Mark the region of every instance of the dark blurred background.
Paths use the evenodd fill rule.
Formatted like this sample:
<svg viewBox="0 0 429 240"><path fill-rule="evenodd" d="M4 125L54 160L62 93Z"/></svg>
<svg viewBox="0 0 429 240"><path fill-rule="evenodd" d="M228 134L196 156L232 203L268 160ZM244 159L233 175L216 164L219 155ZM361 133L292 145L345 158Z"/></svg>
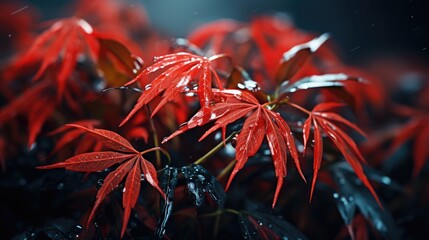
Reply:
<svg viewBox="0 0 429 240"><path fill-rule="evenodd" d="M127 0L131 4L138 2L145 6L152 23L155 27L176 37L182 37L197 26L205 22L223 18L228 18L246 21L256 14L279 12L287 13L297 26L302 29L315 32L330 32L338 45L343 59L349 62L356 62L374 55L392 53L420 58L429 59L429 0L307 0L190 0ZM59 11L64 5L74 1L40 0L31 0L31 4L38 7L44 18L64 16L64 11Z"/></svg>

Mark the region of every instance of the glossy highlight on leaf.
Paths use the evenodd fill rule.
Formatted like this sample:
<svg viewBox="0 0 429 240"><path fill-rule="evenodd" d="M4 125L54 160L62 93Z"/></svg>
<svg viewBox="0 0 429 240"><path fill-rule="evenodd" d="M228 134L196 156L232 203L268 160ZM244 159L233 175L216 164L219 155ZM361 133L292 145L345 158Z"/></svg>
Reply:
<svg viewBox="0 0 429 240"><path fill-rule="evenodd" d="M197 79L197 88L196 92L200 101L201 108L208 112L208 108L213 97L212 90L212 82L215 81L218 88L222 89L223 85L214 68L212 67L211 62L216 59L216 56L209 58L196 55L184 52L177 53L156 57L154 64L146 68L135 78L126 84L126 87L136 82L147 85L144 86L145 90L140 97L132 110L122 122L121 125L125 124L137 111L150 102L159 95L162 94L162 99L152 113L152 117L165 104L178 98L180 94L188 92L189 84L193 81ZM159 71L163 72L156 77L152 78L150 75Z"/></svg>
<svg viewBox="0 0 429 240"><path fill-rule="evenodd" d="M283 54L280 66L275 77L277 82L282 82L288 80L298 72L310 56L313 53L319 49L321 45L325 43L329 39L329 34L326 33L310 41L293 47L289 50Z"/></svg>
<svg viewBox="0 0 429 240"><path fill-rule="evenodd" d="M215 201L218 206L223 207L226 199L226 194L222 187L213 175L200 165L190 165L190 166L181 167L180 171L186 179L187 183L188 190L196 206L199 207L202 205L205 199L205 193L207 192L211 198Z"/></svg>

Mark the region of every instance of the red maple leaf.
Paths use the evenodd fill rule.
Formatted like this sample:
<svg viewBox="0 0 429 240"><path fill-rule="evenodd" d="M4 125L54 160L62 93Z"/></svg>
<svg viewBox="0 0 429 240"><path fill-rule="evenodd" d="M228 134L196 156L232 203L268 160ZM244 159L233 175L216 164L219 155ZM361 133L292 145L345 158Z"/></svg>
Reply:
<svg viewBox="0 0 429 240"><path fill-rule="evenodd" d="M210 102L212 98L212 82L214 78L218 88L222 89L223 87L219 77L211 63L222 55L216 55L209 58L196 55L184 52L179 52L155 58L155 63L144 70L136 77L125 85L127 86L139 81L145 85L145 89L132 110L119 126L123 126L135 113L162 93L162 99L152 113L153 115L164 105L168 102L173 101L178 98L181 94L197 88L196 92L200 100L200 105L207 117L209 110ZM189 84L198 77L197 85L189 88ZM159 75L155 77L153 75L158 73Z"/></svg>
<svg viewBox="0 0 429 240"><path fill-rule="evenodd" d="M57 62L58 59L61 58L61 65L58 71L57 76L58 97L61 97L65 87L65 83L76 65L79 55L89 51L90 58L95 62L97 58L99 45L97 39L95 38L93 28L83 19L73 17L60 20L56 22L47 30L37 37L28 51L20 57L13 67L19 69L23 68L29 64L41 62L39 69L33 79L39 79L44 73L49 66Z"/></svg>
<svg viewBox="0 0 429 240"><path fill-rule="evenodd" d="M122 180L126 178L125 182L125 186L123 190L123 206L125 210L124 215L121 236L125 233L126 227L130 216L131 210L136 205L140 190L141 174L143 172L146 181L154 187L164 196L164 193L159 186L157 176L157 172L152 163L144 158L143 155L149 152L162 150L159 148L153 148L140 152L135 149L128 140L113 132L101 129L90 129L79 125L71 124L68 127L73 127L84 131L90 134L103 144L104 146L113 151L103 151L79 154L62 162L46 166L38 167L40 169L64 168L71 171L90 172L99 172L116 164L120 164L116 169L108 174L97 194L95 203L91 213L88 219L88 223L93 219L95 212L105 197L117 187Z"/></svg>
<svg viewBox="0 0 429 240"><path fill-rule="evenodd" d="M192 128L203 125L211 121L216 120L214 126L209 129L200 139L200 141L213 132L221 128L224 139L227 125L232 123L243 117L247 117L243 127L237 138L236 155L236 164L231 174L226 188L228 188L236 174L243 168L249 158L255 155L260 148L265 136L268 143L274 165L277 181L277 185L272 205L275 205L285 177L287 173L286 169L287 155L287 150L291 154L298 171L303 179L305 179L300 166L298 153L295 145L294 138L288 125L284 119L277 113L269 109L267 104L260 104L256 98L248 92L230 89L219 90L213 89L214 97L223 98L223 101L215 103L211 108L210 117L205 116L204 110L199 111L184 125L178 130L165 139L163 143L180 134Z"/></svg>
<svg viewBox="0 0 429 240"><path fill-rule="evenodd" d="M379 203L380 203L376 193L367 178L363 170L361 163L366 163L356 144L350 136L337 126L338 123L348 126L362 135L365 136L367 135L359 128L355 125L336 113L328 111L334 108L345 106L341 103L328 102L316 105L311 112L308 111L297 105L291 103L289 104L309 114L309 116L304 123L303 127L303 131L304 153L310 136L311 126L313 126L313 137L314 143L313 150L314 154L313 163L313 177L310 198L311 201L316 181L319 169L320 169L323 156L323 139L322 132L326 134L332 142L342 154L347 162L350 164L358 178L360 179Z"/></svg>
<svg viewBox="0 0 429 240"><path fill-rule="evenodd" d="M61 99L67 84L67 80L72 73L80 57L84 56L89 58L92 62L97 63L99 59L113 61L113 67L120 70L124 68L130 72L135 68L136 73L140 67L139 59L129 52L127 48L115 40L115 37L95 31L90 24L83 19L76 17L72 17L56 21L51 27L39 35L34 41L32 45L12 66L9 70L9 74L15 75L15 72L25 68L30 65L35 64L41 64L33 79L36 80L41 78L49 67L59 62L58 69L55 69L56 73L57 98Z"/></svg>

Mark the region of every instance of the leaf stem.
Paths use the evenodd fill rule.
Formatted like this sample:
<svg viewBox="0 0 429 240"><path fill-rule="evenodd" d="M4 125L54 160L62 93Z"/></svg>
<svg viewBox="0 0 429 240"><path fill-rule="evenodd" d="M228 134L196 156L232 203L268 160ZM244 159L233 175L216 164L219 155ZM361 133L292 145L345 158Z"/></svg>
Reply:
<svg viewBox="0 0 429 240"><path fill-rule="evenodd" d="M213 228L212 239L217 239L217 235L219 230L221 217L222 217L223 212L219 207L218 210L215 212L217 213L215 219L214 227Z"/></svg>
<svg viewBox="0 0 429 240"><path fill-rule="evenodd" d="M140 151L140 155L143 155L150 152L155 151L159 153L160 152L161 152L167 157L168 163L169 164L171 164L171 157L167 150L163 149L165 148L157 147L153 147L155 148L152 148L145 150L141 152Z"/></svg>
<svg viewBox="0 0 429 240"><path fill-rule="evenodd" d="M236 160L231 161L222 171L221 171L217 177L218 182L221 179L232 169L236 162Z"/></svg>
<svg viewBox="0 0 429 240"><path fill-rule="evenodd" d="M296 104L290 102L286 102L287 104L305 113L309 115L311 115L311 112L304 108Z"/></svg>
<svg viewBox="0 0 429 240"><path fill-rule="evenodd" d="M240 212L236 211L237 210L226 208L228 209L221 209L221 211L219 211L219 209L213 212L201 215L199 216L202 217L212 217L217 216L224 213L229 213L237 215L240 215Z"/></svg>
<svg viewBox="0 0 429 240"><path fill-rule="evenodd" d="M225 140L221 142L208 152L204 155L195 161L194 164L198 165L204 163L207 159L213 155L223 147L228 142L234 137L237 132L235 131L231 133Z"/></svg>
<svg viewBox="0 0 429 240"><path fill-rule="evenodd" d="M152 117L150 117L149 120L150 125L153 136L153 143L155 148L159 147L159 140L157 131ZM156 164L158 168L161 167L161 156L159 151L156 151ZM149 114L149 117L152 113L150 108L147 104L146 107Z"/></svg>

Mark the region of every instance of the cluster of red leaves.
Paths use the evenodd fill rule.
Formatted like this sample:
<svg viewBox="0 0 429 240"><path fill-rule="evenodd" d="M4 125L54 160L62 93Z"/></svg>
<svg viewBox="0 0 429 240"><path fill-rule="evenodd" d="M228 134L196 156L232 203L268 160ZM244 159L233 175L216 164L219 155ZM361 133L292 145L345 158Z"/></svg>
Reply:
<svg viewBox="0 0 429 240"><path fill-rule="evenodd" d="M371 83L363 85L352 81L344 83L344 88L338 92L324 91L325 98L335 101L344 101L353 106L358 114L365 116L366 108L382 109L386 100L386 94L378 78L367 72L345 65L331 48L329 43L323 44L326 40L326 36L309 44L315 36L295 28L288 18L281 15L269 16L255 16L249 24L228 20L222 20L213 22L196 29L188 36L189 40L197 46L207 50L209 54L225 53L231 56L235 63L247 69L252 69L253 74L252 78L260 84L267 91L271 91L285 80L296 81L306 76L341 72L351 76L359 76ZM288 74L280 68L284 67L278 61L287 61L289 55L284 52L294 52L293 50L305 48L308 50L300 53L304 58L296 58L301 62L293 74ZM312 52L312 58L317 61L307 60L305 56L312 49L319 49ZM351 101L342 95L347 96Z"/></svg>
<svg viewBox="0 0 429 240"><path fill-rule="evenodd" d="M265 104L260 104L256 98L248 92L237 90L226 89L224 90L218 90L213 92L214 96L222 100L211 106L209 118L204 114L204 109L198 112L184 125L177 131L163 141L165 142L189 129L206 124L210 121L216 120L215 125L208 130L200 139L200 141L213 132L222 127L224 140L227 125L232 123L243 117L247 117L242 129L237 138L236 153L236 163L226 187L228 188L232 180L239 170L243 168L249 157L255 156L266 136L273 159L277 181L277 186L273 202L273 208L275 204L286 174L287 150L292 155L294 162L302 178L305 179L300 167L299 159L297 150L295 146L295 141L291 131L285 120L277 113L268 109Z"/></svg>
<svg viewBox="0 0 429 240"><path fill-rule="evenodd" d="M345 126L366 137L361 129L333 110L350 103L359 112L364 110L369 103L381 109L386 97L377 84L378 80L371 75L343 65L326 43L328 35L324 34L318 37L299 31L288 21L280 17L262 16L253 19L249 24L225 20L206 25L189 35L189 42L180 46L189 51L168 53L163 46L159 49L148 43L160 41L155 33L144 40L143 49L130 40L142 28L148 31L148 19L138 9L126 7L113 1L97 1L87 4L84 0L78 6L79 17L72 17L58 20L36 38L30 48L17 58L4 73L7 84L32 69L30 86L18 97L13 97L14 93L6 94L12 99L0 112L0 124L10 123L18 114L26 117L28 126L28 145L34 143L43 126L61 106L63 99L66 106L76 113L86 112L82 104L88 100L93 100L100 89L96 88L88 72L95 73L103 80L103 86L130 88L132 84L139 84L141 94L134 106L126 116L116 116L103 122L108 129L116 127L121 119L123 137L112 131L95 128L101 124L99 120L84 120L87 116L80 118L75 122L52 131L48 135L62 135L57 141L51 155L56 154L70 142L80 139L73 156L64 161L38 168L43 169L64 168L68 170L82 172L98 172L117 166L115 170L109 172L97 194L95 202L88 219L89 224L103 200L124 181L122 204L124 210L121 236L125 234L132 209L136 206L140 193L142 177L165 197L158 181L157 170L151 162L142 156L148 153L160 151L168 155L165 150L156 145L142 152L137 151L127 139L143 139L147 144L150 133L144 125L151 122L153 134L157 133L153 121L158 120L175 131L161 142L163 144L185 132L205 125L214 124L199 138L199 142L220 129L225 143L228 128L245 118L242 126L236 133L235 160L226 188L228 189L239 172L244 169L250 158L268 146L277 180L272 206L276 206L287 172L287 159L291 157L299 175L306 182L305 171L300 168L305 159L312 159L313 173L310 194L311 200L325 156L326 139L340 153L334 161L342 161L341 155L376 201L381 204L362 166L366 162L353 138L340 127ZM429 140L428 118L426 113L408 111L408 116L416 116L398 130L391 147L391 152L414 137L415 174L421 171L429 154L426 144ZM302 126L295 124L298 115L291 117L293 111L289 112L282 106L291 106L308 115ZM143 59L150 59L154 53L163 53L149 66L141 70L142 61L134 53L143 54ZM255 217L249 216L248 221L258 228L258 232L267 238L275 233L263 227L259 228ZM0 163L4 168L7 147L4 136L0 136ZM184 96L198 96L200 109L193 109ZM121 113L127 112L128 105L121 99L118 104ZM83 17L91 19L102 32L96 31ZM79 64L90 62L91 70L80 69ZM95 9L105 9L92 18L88 14ZM171 119L181 122L190 119L177 129L177 123L171 123ZM223 63L219 59L227 59L228 68L222 69ZM314 156L305 158L310 145ZM298 142L302 142L303 150L298 150ZM352 76L366 76L364 81ZM302 106L313 106L311 112ZM197 111L192 117L187 113ZM136 14L139 18L127 18ZM122 25L132 28L123 30ZM369 96L368 102L363 96Z"/></svg>
<svg viewBox="0 0 429 240"><path fill-rule="evenodd" d="M58 98L62 98L66 82L74 68L78 60L78 56L88 50L91 60L95 62L97 60L99 45L97 40L93 33L93 28L83 19L73 17L68 19L60 20L53 24L51 28L44 32L35 40L30 49L15 62L13 67L17 69L22 69L29 65L36 63L40 63L39 69L33 78L35 80L40 79L47 69L50 66L57 62L58 59L61 55L61 63L56 78L58 93Z"/></svg>
<svg viewBox="0 0 429 240"><path fill-rule="evenodd" d="M287 91L274 101L262 104L250 93L236 89L224 89L215 69L210 65L210 60L215 59L223 55L216 55L210 58L202 57L187 53L180 52L156 58L155 63L143 71L134 79L126 85L130 85L138 81L147 84L135 107L121 125L127 122L129 118L146 104L150 102L157 96L163 92L162 99L155 109L152 115L168 102L175 100L182 94L196 93L200 100L201 109L185 124L177 131L165 139L163 143L176 136L190 129L204 125L211 121L216 120L215 125L206 132L199 140L222 127L224 140L227 125L232 123L243 117L247 117L240 133L237 138L236 157L237 162L229 180L227 184L227 189L238 171L243 168L249 157L254 156L260 148L265 135L267 139L274 165L277 179L277 185L273 202L273 208L281 189L286 172L287 150L291 154L298 171L303 179L305 179L300 167L298 152L295 145L295 139L287 123L278 112L270 110L276 104L281 104L286 97L285 95L295 91ZM334 125L326 119L330 117L356 129L354 125L338 115L325 113L320 116L316 113L310 115L310 119L316 116L320 124L314 119L315 145L314 174L312 192L316 181L317 172L320 167L322 155L322 139L318 126L322 126L356 172L375 197L375 193L366 177L360 164L365 162L356 145L350 137L343 131L337 132ZM276 75L280 79L291 79L305 63L311 54L317 50L327 39L326 34L318 38L294 47L284 54ZM304 140L308 140L310 125L306 124ZM198 84L190 90L189 86L193 79L198 79ZM164 71L149 82L150 76L160 70ZM214 77L219 89L213 88L211 84ZM286 83L290 85L299 82L297 79ZM335 78L328 78L325 82L335 81ZM324 104L318 108L323 108Z"/></svg>
<svg viewBox="0 0 429 240"><path fill-rule="evenodd" d="M27 74L26 69L34 65L40 66L33 77L33 81L40 80L36 82L32 82L29 88L0 111L0 124L5 124L18 115L26 115L29 130L28 145L33 144L43 125L57 108L61 106L61 102L64 98L67 105L76 113L81 113L82 109L79 105L88 100L93 99L95 94L98 90L93 88L90 80L80 74L74 76L73 74L76 70L76 66L82 57L87 58L94 63L98 63L98 70L103 73L109 86L109 76L119 77L117 72L122 72L130 76L139 71L141 62L120 43L103 34L96 33L91 26L83 19L73 17L55 22L52 26L35 39L31 47L12 64L5 72L5 80L13 79L23 73ZM84 95L80 98L74 97L80 94ZM113 73L110 68L118 69Z"/></svg>

